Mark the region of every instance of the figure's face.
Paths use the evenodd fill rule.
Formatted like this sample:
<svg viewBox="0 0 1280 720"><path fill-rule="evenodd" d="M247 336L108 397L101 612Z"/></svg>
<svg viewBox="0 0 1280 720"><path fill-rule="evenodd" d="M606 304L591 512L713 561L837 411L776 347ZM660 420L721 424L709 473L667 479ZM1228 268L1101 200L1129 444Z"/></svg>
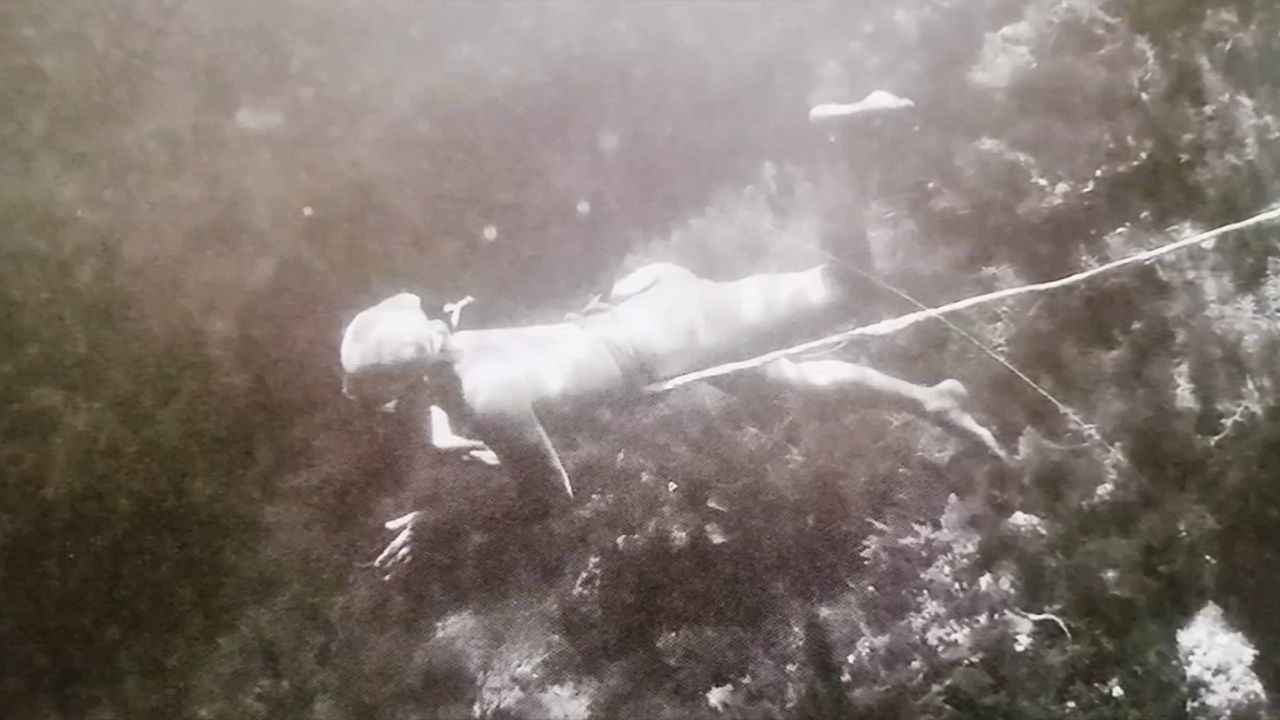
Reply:
<svg viewBox="0 0 1280 720"><path fill-rule="evenodd" d="M344 396L368 408L375 408L385 411L394 411L398 400L410 392L424 377L420 371L401 369L376 370L356 375L344 373L342 391Z"/></svg>
<svg viewBox="0 0 1280 720"><path fill-rule="evenodd" d="M422 380L426 367L437 358L448 335L447 326L440 322L430 320L423 311L418 296L403 292L363 311L354 318L345 330L340 353L344 372L343 391L346 396L369 405L384 405L401 397Z"/></svg>

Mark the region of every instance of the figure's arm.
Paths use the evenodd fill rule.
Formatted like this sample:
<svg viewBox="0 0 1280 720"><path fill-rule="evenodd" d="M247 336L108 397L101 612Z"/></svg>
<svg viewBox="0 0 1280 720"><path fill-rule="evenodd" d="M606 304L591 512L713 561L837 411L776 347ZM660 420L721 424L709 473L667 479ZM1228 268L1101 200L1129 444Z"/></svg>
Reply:
<svg viewBox="0 0 1280 720"><path fill-rule="evenodd" d="M519 413L508 412L497 418L491 417L476 424L495 449L482 442L462 437L452 432L447 414L434 404L430 409L431 441L433 446L445 451L466 450L473 458L485 453L493 458L491 464L502 463L518 486L525 512L535 516L550 512L557 500L572 496L572 488L566 471L548 435L531 408ZM371 564L386 572L410 558L415 527L427 517L420 511L414 511L387 522L384 527L398 534ZM392 577L389 572L384 579Z"/></svg>
<svg viewBox="0 0 1280 720"><path fill-rule="evenodd" d="M491 465L499 465L499 460L495 454L484 442L464 437L454 432L446 412L437 405L430 405L429 410L429 423L430 443L438 450L445 452L467 451L469 456Z"/></svg>
<svg viewBox="0 0 1280 720"><path fill-rule="evenodd" d="M497 455L483 442L464 437L454 432L446 412L437 405L429 405L428 411L427 429L431 446L442 452L466 452L467 456L492 465L500 464ZM372 563L373 567L388 570L410 558L415 527L426 517L422 511L414 511L383 524L386 529L397 533L396 537L390 542ZM421 405L413 403L413 407L420 409ZM383 578L390 579L390 573Z"/></svg>

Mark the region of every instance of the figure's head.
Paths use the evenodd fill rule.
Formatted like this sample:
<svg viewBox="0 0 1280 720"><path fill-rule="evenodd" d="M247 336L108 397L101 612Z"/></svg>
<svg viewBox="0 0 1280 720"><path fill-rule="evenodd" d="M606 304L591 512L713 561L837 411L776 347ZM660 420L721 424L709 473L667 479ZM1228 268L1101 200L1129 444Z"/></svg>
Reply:
<svg viewBox="0 0 1280 720"><path fill-rule="evenodd" d="M420 297L411 293L400 293L357 314L345 329L340 350L340 359L344 374L343 391L348 397L370 404L381 405L397 399L422 378L431 364L439 360L450 331L444 322L429 319L422 309Z"/></svg>

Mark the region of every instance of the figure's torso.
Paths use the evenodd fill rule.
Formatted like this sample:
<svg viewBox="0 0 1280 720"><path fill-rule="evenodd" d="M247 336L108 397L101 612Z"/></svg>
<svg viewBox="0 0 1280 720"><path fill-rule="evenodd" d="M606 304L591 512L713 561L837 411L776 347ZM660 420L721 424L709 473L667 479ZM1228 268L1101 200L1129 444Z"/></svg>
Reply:
<svg viewBox="0 0 1280 720"><path fill-rule="evenodd" d="M799 272L761 274L734 281L713 281L690 275L662 280L602 312L583 317L582 323L596 335L607 338L610 345L626 348L648 375L646 382L666 379L721 363L763 353L807 337L816 326L833 321L849 300L829 277L827 268L822 266Z"/></svg>
<svg viewBox="0 0 1280 720"><path fill-rule="evenodd" d="M597 400L626 389L624 373L606 345L584 328L572 322L546 325L462 331L454 334L449 341L449 352L462 399L470 412L480 416L505 413L529 407L552 406L562 408Z"/></svg>
<svg viewBox="0 0 1280 720"><path fill-rule="evenodd" d="M449 351L464 402L472 412L482 415L529 407L572 407L720 363L774 350L808 335L816 323L829 322L849 300L829 277L825 266L799 272L765 274L727 282L710 281L689 274L661 280L601 311L578 317L575 321L553 324L455 332L449 341Z"/></svg>

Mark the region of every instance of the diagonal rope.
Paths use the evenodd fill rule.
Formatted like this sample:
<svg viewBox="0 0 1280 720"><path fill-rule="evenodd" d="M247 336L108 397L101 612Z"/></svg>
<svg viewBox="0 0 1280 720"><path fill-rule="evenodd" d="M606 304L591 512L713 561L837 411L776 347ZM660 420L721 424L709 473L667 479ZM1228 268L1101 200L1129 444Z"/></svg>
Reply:
<svg viewBox="0 0 1280 720"><path fill-rule="evenodd" d="M967 298L934 308L929 308L845 331L804 343L739 361L725 363L646 386L646 392L663 392L694 382L762 366L772 361L837 345L851 338L859 336L882 336L897 332L925 320L1022 295L1048 291L1081 283L1094 277L1136 264L1145 263L1192 246L1210 241L1227 234L1280 219L1280 206L1237 222L1228 224L1178 241L1054 280L1010 288Z"/></svg>
<svg viewBox="0 0 1280 720"><path fill-rule="evenodd" d="M1053 395L997 351L944 315L940 315L935 318L952 331L956 333L1022 381L1035 392L1043 397L1061 413L1088 435L1091 426L1086 423L1068 406ZM920 310L927 311L929 307L910 294L880 276L862 269L826 251L806 243L808 247L832 262L838 263L884 290L904 300ZM834 349L838 349L849 341L845 339Z"/></svg>
<svg viewBox="0 0 1280 720"><path fill-rule="evenodd" d="M1111 455L1122 455L1101 434L1095 425L1087 422L1073 409L1057 398L1001 354L943 314L935 319L963 338L991 359L1003 367L1046 400L1082 434L1088 444L1099 446ZM806 241L805 246L830 261L841 265L884 290L902 299L921 310L928 310L928 306L910 294L883 278L854 265ZM847 338L836 346L819 352L837 351L851 340ZM1038 306L1041 300L1037 300L1031 312Z"/></svg>
<svg viewBox="0 0 1280 720"><path fill-rule="evenodd" d="M1060 400L994 349L944 315L939 315L936 319L965 339L994 361L1005 368L1016 377L1045 399L1083 434L1087 441L1095 443L1111 453L1116 451L1100 434L1095 426L1086 422L1077 412ZM853 270L887 291L905 300L923 311L929 308L914 297L883 279L854 267Z"/></svg>

